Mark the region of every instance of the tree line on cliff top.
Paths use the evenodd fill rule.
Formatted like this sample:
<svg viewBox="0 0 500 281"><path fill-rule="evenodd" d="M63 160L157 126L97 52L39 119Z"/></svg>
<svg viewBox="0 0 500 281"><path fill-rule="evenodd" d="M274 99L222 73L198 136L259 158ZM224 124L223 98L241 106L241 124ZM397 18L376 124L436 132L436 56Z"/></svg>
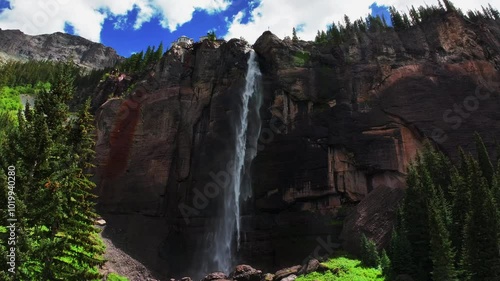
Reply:
<svg viewBox="0 0 500 281"><path fill-rule="evenodd" d="M417 8L413 6L410 8L408 13L401 13L393 7L389 8L391 23L387 23L385 17L369 15L365 18L361 18L353 21L346 15L344 17L344 22L332 23L326 30L318 31L314 41L317 43L329 43L340 44L346 42L355 36L368 32L379 32L392 29L398 31L408 29L414 26L417 26L437 16L442 15L448 12L454 12L464 19L470 22L476 22L482 19L495 20L500 20L500 14L498 10L490 5L486 7L481 7L481 11L469 11L464 14L461 10L456 8L452 2L448 0L439 0L437 5L431 5L421 6Z"/></svg>

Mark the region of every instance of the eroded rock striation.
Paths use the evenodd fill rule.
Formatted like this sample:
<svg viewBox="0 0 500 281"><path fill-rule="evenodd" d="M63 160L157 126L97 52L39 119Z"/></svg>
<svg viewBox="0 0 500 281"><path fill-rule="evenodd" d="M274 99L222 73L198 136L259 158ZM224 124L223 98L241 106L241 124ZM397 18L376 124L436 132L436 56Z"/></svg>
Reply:
<svg viewBox="0 0 500 281"><path fill-rule="evenodd" d="M258 154L248 172L252 178L253 197L244 205L242 243L235 259L261 268L267 272L333 253L339 247L341 230L345 248L352 247L361 231L381 244L387 243L397 203L401 199L405 173L426 139L452 157L456 157L457 145L473 151L473 133L478 130L491 150L500 129L500 41L500 24L491 20L474 25L451 12L403 31L388 30L362 34L341 45L318 44L282 40L270 32L265 32L252 47L258 55L262 76L261 136L258 142ZM220 198L228 179L227 168L234 142L234 118L241 109L240 96L244 88L248 45L240 40L234 39L224 43L207 41L186 47L174 46L157 65L154 71L144 77L146 86L132 94L107 100L97 110L97 156L96 181L98 185L99 207L108 224L109 236L122 241L126 251L161 276L204 276L210 269L203 268L200 257L210 239L205 236L218 218Z"/></svg>

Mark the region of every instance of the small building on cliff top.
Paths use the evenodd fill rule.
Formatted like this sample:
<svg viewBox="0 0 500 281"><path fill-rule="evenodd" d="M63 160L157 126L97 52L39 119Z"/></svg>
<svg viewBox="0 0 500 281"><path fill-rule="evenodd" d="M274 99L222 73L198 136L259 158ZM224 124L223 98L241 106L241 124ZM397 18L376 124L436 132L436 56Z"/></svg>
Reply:
<svg viewBox="0 0 500 281"><path fill-rule="evenodd" d="M194 42L194 40L188 37L183 35L184 36L181 36L176 40L172 42L171 47L175 45L180 45L178 46L186 47L193 44Z"/></svg>

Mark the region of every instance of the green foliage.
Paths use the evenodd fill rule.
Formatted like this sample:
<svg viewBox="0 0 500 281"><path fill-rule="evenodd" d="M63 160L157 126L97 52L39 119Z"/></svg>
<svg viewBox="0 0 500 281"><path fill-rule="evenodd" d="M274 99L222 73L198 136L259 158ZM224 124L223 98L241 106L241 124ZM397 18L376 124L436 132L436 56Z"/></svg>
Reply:
<svg viewBox="0 0 500 281"><path fill-rule="evenodd" d="M378 267L380 264L380 258L378 253L376 243L371 240L367 239L367 237L363 234L362 233L361 240L361 260L364 265L370 267Z"/></svg>
<svg viewBox="0 0 500 281"><path fill-rule="evenodd" d="M389 9L391 16L392 26L393 26L395 30L400 30L405 29L410 27L411 26L407 25L403 19L403 17L399 11L397 11L395 7L390 7Z"/></svg>
<svg viewBox="0 0 500 281"><path fill-rule="evenodd" d="M366 18L357 19L353 23L348 16L344 16L344 23L333 23L324 31L318 31L314 41L319 44L324 44L326 43L338 45L345 43L355 37L365 33L373 33L384 32L393 29L396 31L402 31L440 17L448 13L454 13L463 18L475 22L481 19L486 19L495 20L500 19L500 12L490 5L483 7L481 11L468 11L466 16L458 9L456 9L452 2L448 0L444 0L444 5L439 1L439 6L431 5L420 6L417 8L412 6L407 13L402 13L398 11L393 7L389 8L391 19L391 27L387 24L384 17L368 15Z"/></svg>
<svg viewBox="0 0 500 281"><path fill-rule="evenodd" d="M407 233L403 225L399 224L393 232L391 238L389 255L391 262L391 268L394 273L401 274L409 274L413 273L414 269L414 265L412 260L412 256L411 245L407 238ZM401 215L397 218L401 219Z"/></svg>
<svg viewBox="0 0 500 281"><path fill-rule="evenodd" d="M306 64L310 59L310 53L308 52L296 52L293 56L293 62L296 67L304 67Z"/></svg>
<svg viewBox="0 0 500 281"><path fill-rule="evenodd" d="M389 280L392 275L392 269L391 262L385 250L386 249L382 250L380 257L380 267L385 278Z"/></svg>
<svg viewBox="0 0 500 281"><path fill-rule="evenodd" d="M209 41L216 41L217 38L216 35L215 31L212 30L212 31L207 32L207 36Z"/></svg>
<svg viewBox="0 0 500 281"><path fill-rule="evenodd" d="M409 274L416 280L500 280L500 211L498 202L499 198L500 160L494 166L480 137L476 135L477 158L460 150L460 164L452 165L442 153L436 152L428 145L408 172L408 189L391 241L390 257L394 274Z"/></svg>
<svg viewBox="0 0 500 281"><path fill-rule="evenodd" d="M54 81L56 77L57 70L66 63L47 61L34 61L22 62L14 61L12 62L8 62L0 66L0 86L7 86L12 87L22 85L30 85L34 87L39 83L44 83ZM67 70L75 77L79 76L81 71L76 65L72 64Z"/></svg>
<svg viewBox="0 0 500 281"><path fill-rule="evenodd" d="M382 18L378 15L375 17L371 15L367 16L365 19L361 18L351 22L350 18L346 14L344 17L344 24L340 23L332 23L332 25L328 26L326 31L318 31L315 41L317 43L326 43L341 44L346 42L358 35L362 33L371 32L380 32L388 29L389 28L384 18Z"/></svg>
<svg viewBox="0 0 500 281"><path fill-rule="evenodd" d="M313 272L304 276L300 276L295 280L300 281L350 281L354 280L359 281L381 281L385 280L380 269L363 267L361 264L361 261L347 258L348 257L338 257L323 263L330 269L324 273Z"/></svg>
<svg viewBox="0 0 500 281"><path fill-rule="evenodd" d="M106 280L109 281L129 281L129 279L120 275L119 275L115 273L111 273L108 275L107 276Z"/></svg>
<svg viewBox="0 0 500 281"><path fill-rule="evenodd" d="M7 86L3 86L5 87L0 88L0 112L14 113L23 108L22 107L20 96L20 92L21 93L25 92L25 87L20 88L22 87L11 88Z"/></svg>
<svg viewBox="0 0 500 281"><path fill-rule="evenodd" d="M295 27L293 27L292 32L292 41L294 42L298 42L298 40L299 40L297 36Z"/></svg>
<svg viewBox="0 0 500 281"><path fill-rule="evenodd" d="M26 62L10 62L0 65L0 89L7 86L11 89L19 88L20 93L35 95L41 91L49 91L52 83L56 80L59 69L64 68L74 77L73 81L76 94L71 102L73 107L84 102L89 95L99 83L100 79L105 73L110 71L110 69L92 70L91 71L83 69L72 63L68 64L63 62L43 61L30 61Z"/></svg>
<svg viewBox="0 0 500 281"><path fill-rule="evenodd" d="M432 276L433 280L454 281L458 281L457 276L457 272L455 268L455 252L453 248L450 236L449 228L446 222L448 214L446 212L446 202L441 192L438 196L436 189L432 191L430 202L429 218L430 234L431 256L433 267Z"/></svg>
<svg viewBox="0 0 500 281"><path fill-rule="evenodd" d="M16 214L19 219L17 226L18 234L16 279L29 281L48 280L95 280L101 277L96 267L104 263L102 256L105 247L98 235L98 229L93 226L95 216L92 190L94 186L87 174L93 154L93 138L91 134L94 130L92 118L88 113L88 104L74 121L69 121L68 103L72 97L75 77L71 70L75 66L68 64L59 66L58 70L53 73L55 78L50 91L42 91L38 94L34 109L27 105L24 114L18 114L18 126L8 131L5 143L1 148L0 161L1 175L5 175L8 166L16 165ZM0 199L5 203L5 190L2 190ZM1 263L2 271L5 271L6 263Z"/></svg>
<svg viewBox="0 0 500 281"><path fill-rule="evenodd" d="M163 42L161 42L157 49L155 46L148 46L145 52L143 51L133 54L119 65L118 66L118 70L122 72L132 73L143 72L152 69L160 60L163 56L164 52Z"/></svg>

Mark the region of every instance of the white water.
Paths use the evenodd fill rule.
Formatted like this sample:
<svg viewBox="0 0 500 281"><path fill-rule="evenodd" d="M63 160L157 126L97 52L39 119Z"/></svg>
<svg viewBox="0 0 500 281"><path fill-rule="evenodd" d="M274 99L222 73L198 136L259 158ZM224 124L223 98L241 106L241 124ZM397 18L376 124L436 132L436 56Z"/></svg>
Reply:
<svg viewBox="0 0 500 281"><path fill-rule="evenodd" d="M245 163L247 136L248 123L249 101L256 90L256 79L261 75L254 51L250 51L250 56L248 61L248 65L245 90L242 97L243 105L243 109L241 115L241 125L237 133L235 157L234 184L233 182L235 205L236 230L237 234L237 250L240 246L241 221L240 210L241 205L239 200L248 198L241 198L242 193L245 194L252 194L241 189L246 188L252 188L249 186L242 183L242 173ZM253 155L252 159L248 159L251 161L255 155Z"/></svg>
<svg viewBox="0 0 500 281"><path fill-rule="evenodd" d="M230 187L225 192L222 218L220 218L218 227L216 229L213 239L215 253L214 258L214 262L217 270L221 270L227 273L231 270L233 259L234 249L234 235L236 231L236 250L239 250L241 238L241 204L251 196L251 185L245 177L246 169L245 165L250 163L256 155L257 138L260 133L260 118L259 114L260 102L260 96L257 96L257 82L261 75L255 52L252 50L249 57L246 78L246 83L244 91L241 97L241 110L238 117L235 121L236 125L236 134L234 156L230 173L232 178ZM249 113L254 114L256 119L252 122L258 122L257 129L249 130ZM256 98L255 102L251 102L252 97ZM249 145L247 150L247 141L248 139Z"/></svg>

